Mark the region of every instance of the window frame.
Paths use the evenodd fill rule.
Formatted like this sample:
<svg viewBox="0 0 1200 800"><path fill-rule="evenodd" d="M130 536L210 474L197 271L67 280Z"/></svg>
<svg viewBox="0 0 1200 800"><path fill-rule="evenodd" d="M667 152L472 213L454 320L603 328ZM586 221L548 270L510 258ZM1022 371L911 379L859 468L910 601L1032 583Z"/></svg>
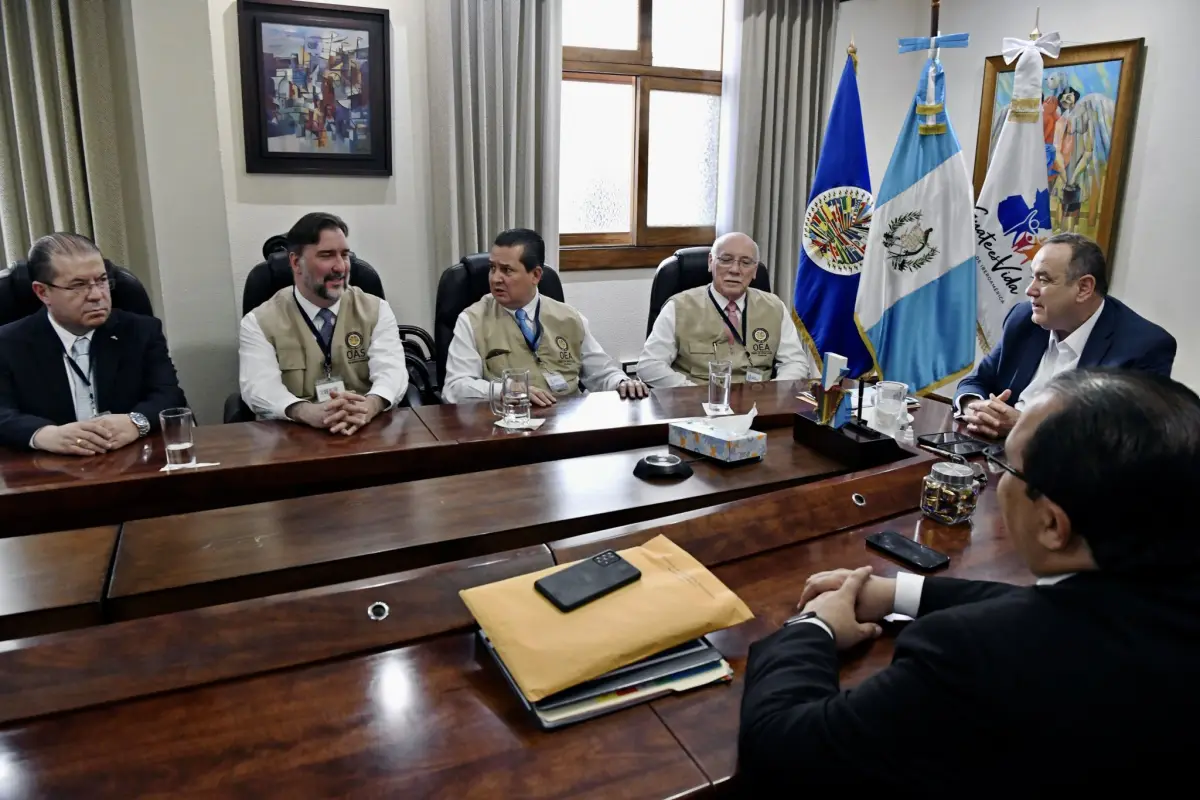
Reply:
<svg viewBox="0 0 1200 800"><path fill-rule="evenodd" d="M709 245L715 239L715 226L651 227L646 224L646 206L648 189L649 111L650 92L659 90L721 95L722 71L653 66L652 61L652 42L653 0L639 0L638 50L624 50L563 46L562 81L632 82L634 89L634 157L632 165L632 186L630 232L560 233L560 270L654 267L680 247Z"/></svg>

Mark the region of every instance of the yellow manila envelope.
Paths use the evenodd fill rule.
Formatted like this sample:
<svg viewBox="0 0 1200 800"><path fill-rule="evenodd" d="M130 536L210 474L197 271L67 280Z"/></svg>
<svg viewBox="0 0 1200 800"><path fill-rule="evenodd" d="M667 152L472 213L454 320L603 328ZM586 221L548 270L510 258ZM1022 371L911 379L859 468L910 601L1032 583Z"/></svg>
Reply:
<svg viewBox="0 0 1200 800"><path fill-rule="evenodd" d="M526 698L533 702L659 652L704 635L751 619L753 615L745 604L696 559L662 535L641 546L619 551L622 557L641 571L641 579L570 612L561 612L533 588L535 580L571 565L562 565L461 591L460 596L492 643Z"/></svg>

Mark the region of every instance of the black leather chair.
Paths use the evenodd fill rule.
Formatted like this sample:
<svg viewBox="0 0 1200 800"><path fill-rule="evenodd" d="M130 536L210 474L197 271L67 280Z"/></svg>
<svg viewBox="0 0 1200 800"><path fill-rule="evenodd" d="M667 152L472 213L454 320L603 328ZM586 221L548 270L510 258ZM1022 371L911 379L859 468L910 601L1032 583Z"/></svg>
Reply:
<svg viewBox="0 0 1200 800"><path fill-rule="evenodd" d="M22 260L13 262L7 269L0 271L0 325L15 321L38 311L44 306L34 293L27 263ZM105 259L105 268L113 282L112 299L113 307L147 316L154 316L149 296L141 282L132 272Z"/></svg>
<svg viewBox="0 0 1200 800"><path fill-rule="evenodd" d="M293 285L293 276L287 251L286 240L283 236L272 236L263 243L264 260L251 269L243 288L242 313L247 314L269 299L281 289ZM428 358L432 358L432 336L416 326L399 325L409 365L410 385L399 406L421 405L424 400L422 388L417 383L409 356L418 346L407 339L406 335L420 334L423 342L428 343ZM368 263L351 253L349 283L372 295L385 299L381 280L376 270ZM254 421L255 415L240 397L240 391L227 396L224 408L224 423ZM429 398L435 403L436 386Z"/></svg>
<svg viewBox="0 0 1200 800"><path fill-rule="evenodd" d="M661 262L656 271L652 285L646 334L648 338L661 309L672 296L688 289L711 283L711 275L708 268L708 258L711 248L707 246L682 248ZM769 275L766 265L760 262L755 278L751 282L751 287L767 292L771 292Z"/></svg>
<svg viewBox="0 0 1200 800"><path fill-rule="evenodd" d="M464 257L440 276L436 296L434 330L437 360L436 365L438 386L444 386L448 352L457 319L461 312L490 292L488 277L490 266L490 253L479 253ZM544 267L538 288L541 293L561 302L565 302L561 280L556 270L549 267Z"/></svg>

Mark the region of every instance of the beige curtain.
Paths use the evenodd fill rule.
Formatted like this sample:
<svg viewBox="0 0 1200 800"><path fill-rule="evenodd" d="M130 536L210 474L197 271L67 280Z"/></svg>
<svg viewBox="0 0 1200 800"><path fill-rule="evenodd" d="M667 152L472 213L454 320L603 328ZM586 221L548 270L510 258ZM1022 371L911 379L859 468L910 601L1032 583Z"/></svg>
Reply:
<svg viewBox="0 0 1200 800"><path fill-rule="evenodd" d="M772 288L791 308L795 274L800 251L803 214L822 139L825 119L830 101L831 55L839 0L726 0L726 29L723 72L720 165L721 182L718 193L717 232L744 231L759 243L761 260L770 267Z"/></svg>
<svg viewBox="0 0 1200 800"><path fill-rule="evenodd" d="M126 238L116 139L106 17L104 0L0 0L0 136L0 243L5 264L24 257L33 240L53 230L67 230L93 236L106 256L119 263L126 263Z"/></svg>
<svg viewBox="0 0 1200 800"><path fill-rule="evenodd" d="M432 175L436 270L440 272L464 255L487 250L498 231L515 226L536 228L547 241L547 263L557 264L558 230L558 122L561 80L561 20L559 0L440 0L426 5L430 82Z"/></svg>

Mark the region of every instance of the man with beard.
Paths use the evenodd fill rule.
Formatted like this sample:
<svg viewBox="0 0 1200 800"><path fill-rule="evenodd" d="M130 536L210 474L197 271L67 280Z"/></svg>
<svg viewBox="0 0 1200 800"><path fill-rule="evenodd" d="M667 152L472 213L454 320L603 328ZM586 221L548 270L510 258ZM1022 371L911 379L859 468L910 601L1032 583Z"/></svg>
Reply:
<svg viewBox="0 0 1200 800"><path fill-rule="evenodd" d="M386 302L349 285L350 259L347 223L331 213L312 212L299 219L286 236L295 285L282 289L242 319L239 352L240 389L244 400L260 419L291 419L336 434L352 435L404 396L408 381L404 352L394 314Z"/></svg>

